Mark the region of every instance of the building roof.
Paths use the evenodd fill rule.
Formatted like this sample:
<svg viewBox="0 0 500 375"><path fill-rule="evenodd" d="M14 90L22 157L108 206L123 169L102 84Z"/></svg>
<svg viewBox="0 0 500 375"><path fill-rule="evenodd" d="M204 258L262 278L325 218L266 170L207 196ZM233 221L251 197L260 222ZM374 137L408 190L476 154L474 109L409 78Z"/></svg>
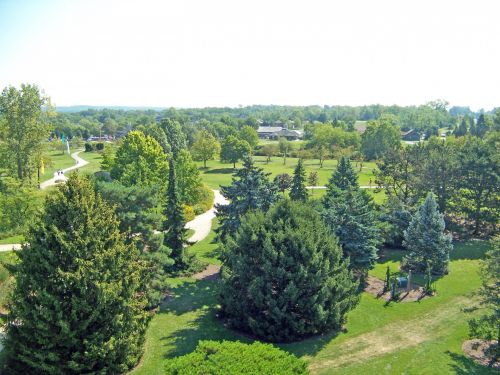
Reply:
<svg viewBox="0 0 500 375"><path fill-rule="evenodd" d="M264 126L259 126L257 130L257 133L274 133L283 130L283 128L282 127Z"/></svg>

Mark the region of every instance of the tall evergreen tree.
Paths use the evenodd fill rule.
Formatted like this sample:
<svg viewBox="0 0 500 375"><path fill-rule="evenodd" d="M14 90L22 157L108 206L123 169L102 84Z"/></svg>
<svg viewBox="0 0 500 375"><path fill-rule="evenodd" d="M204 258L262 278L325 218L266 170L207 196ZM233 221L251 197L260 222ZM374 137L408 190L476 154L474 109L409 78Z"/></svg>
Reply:
<svg viewBox="0 0 500 375"><path fill-rule="evenodd" d="M245 157L243 168L237 171L233 177L231 186L221 186L221 194L230 201L228 205L216 205L217 215L219 219L220 225L216 230L220 238L224 238L229 234L234 234L239 227L241 218L247 211L257 209L267 211L271 205L279 199L278 189L275 183L269 181L268 177L271 173L264 173L262 169L254 166L253 161L250 157Z"/></svg>
<svg viewBox="0 0 500 375"><path fill-rule="evenodd" d="M338 237L345 256L350 258L352 268L365 271L373 267L374 262L378 259L377 248L379 241L379 230L377 226L377 219L372 199L365 191L360 190L356 174L348 158L342 157L339 161L337 168L330 179L327 188L327 192L323 199L324 210L322 215L325 222Z"/></svg>
<svg viewBox="0 0 500 375"><path fill-rule="evenodd" d="M118 222L112 209L94 190L88 178L73 175L56 193L48 196L45 202L45 209L30 229L26 239L29 244L25 246L18 252L19 262L10 268L16 280L7 321L7 332L5 347L7 373L48 374L123 373L135 365L140 358L149 316L146 310L145 284L148 276L134 246L126 244L125 235L119 232Z"/></svg>
<svg viewBox="0 0 500 375"><path fill-rule="evenodd" d="M174 265L177 270L181 270L186 269L189 265L189 261L185 250L187 231L185 228L185 221L183 208L179 198L176 177L174 161L172 157L169 161L169 171L167 195L167 200L164 210L165 220L163 228L164 234L164 245L172 250L171 256L174 261Z"/></svg>
<svg viewBox="0 0 500 375"><path fill-rule="evenodd" d="M424 202L412 218L409 227L404 233L404 240L403 245L408 249L409 253L403 260L403 267L409 269L419 272L424 272L429 265L433 274L441 275L448 272L449 254L453 248L451 235L444 233L445 227L443 216L438 210L437 204L433 194L429 193Z"/></svg>
<svg viewBox="0 0 500 375"><path fill-rule="evenodd" d="M342 190L355 189L359 189L358 178L350 162L350 159L344 156L339 159L339 161L336 169L329 180L327 187L327 195L334 190L338 189Z"/></svg>
<svg viewBox="0 0 500 375"><path fill-rule="evenodd" d="M322 216L325 222L329 227L337 236L344 252L345 256L350 258L351 266L354 269L364 271L371 269L378 258L377 252L377 248L380 242L379 237L380 232L377 226L377 218L371 197L365 191L359 190L338 190L338 195L325 199L325 209Z"/></svg>
<svg viewBox="0 0 500 375"><path fill-rule="evenodd" d="M295 169L292 181L290 193L290 198L293 200L305 202L308 198L308 193L306 187L306 174L302 159L299 159Z"/></svg>
<svg viewBox="0 0 500 375"><path fill-rule="evenodd" d="M150 283L147 288L148 308L156 307L161 301L167 287L167 273L173 264L171 256L171 249L164 245L164 234L157 231L162 225L162 216L158 211L159 189L145 186L133 186L127 187L115 182L111 183L100 182L96 184L97 190L108 203L115 207L115 211L119 221L120 231L127 236L126 243L131 243L136 246L147 265L150 276Z"/></svg>
<svg viewBox="0 0 500 375"><path fill-rule="evenodd" d="M245 214L237 234L228 238L223 248L223 268L220 300L223 316L231 326L272 341L290 341L306 336L340 328L346 319L346 314L358 303L357 287L348 268L348 263L343 258L337 242L325 226L317 212L303 203L284 200L273 206L266 214L259 210Z"/></svg>

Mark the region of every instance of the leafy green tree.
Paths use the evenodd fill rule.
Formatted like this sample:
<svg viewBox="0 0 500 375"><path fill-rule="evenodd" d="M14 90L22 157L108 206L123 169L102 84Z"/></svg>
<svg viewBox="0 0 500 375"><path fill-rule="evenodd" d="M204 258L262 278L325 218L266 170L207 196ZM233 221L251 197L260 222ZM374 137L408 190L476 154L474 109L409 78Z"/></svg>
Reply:
<svg viewBox="0 0 500 375"><path fill-rule="evenodd" d="M404 239L403 244L410 253L403 259L403 268L410 269L419 272L424 272L429 265L433 274L442 275L448 273L449 253L453 248L451 235L445 233L445 223L442 214L439 212L437 204L433 194L429 193L424 202L419 209L413 216L408 228L404 233Z"/></svg>
<svg viewBox="0 0 500 375"><path fill-rule="evenodd" d="M18 252L19 262L9 268L16 279L7 320L7 335L5 343L7 373L52 374L125 373L138 362L141 356L149 315L146 311L145 284L148 276L135 248L126 244L125 235L119 232L118 222L113 211L94 190L88 178L73 175L57 192L46 198L44 213L39 215L27 235L28 245Z"/></svg>
<svg viewBox="0 0 500 375"><path fill-rule="evenodd" d="M280 138L279 141L279 150L282 154L283 158L283 164L285 165L286 163L286 159L291 148L291 143L285 138Z"/></svg>
<svg viewBox="0 0 500 375"><path fill-rule="evenodd" d="M447 141L443 141L433 136L422 150L423 154L418 163L416 163L417 190L424 191L432 191L436 196L440 211L444 214L448 208L448 204L455 193L460 179L461 172L459 169L459 163L456 146L453 142Z"/></svg>
<svg viewBox="0 0 500 375"><path fill-rule="evenodd" d="M309 186L314 187L318 185L318 173L315 171L311 171L308 177L308 182ZM314 188L311 189L312 194L314 194Z"/></svg>
<svg viewBox="0 0 500 375"><path fill-rule="evenodd" d="M1 154L3 159L4 166L18 176L16 177L24 183L30 178L39 166L39 161L37 156L40 156L43 148L43 142L49 137L49 129L46 122L48 112L42 112L42 107L48 103L47 98L41 96L38 86L26 84L22 84L19 90L12 86L4 88L0 96L0 114L3 121L0 121L0 140L4 140L0 144L4 150Z"/></svg>
<svg viewBox="0 0 500 375"><path fill-rule="evenodd" d="M419 170L424 158L424 150L422 145L417 144L390 151L384 154L377 163L378 168L375 172L375 176L377 185L383 187L387 195L398 199L404 204L413 204L421 195L420 181L419 177L420 173Z"/></svg>
<svg viewBox="0 0 500 375"><path fill-rule="evenodd" d="M132 131L127 134L122 143L117 149L113 165L111 169L111 177L126 186L138 185L151 186L156 185L163 186L168 169L167 157L162 148L155 139L149 136L145 136L141 131Z"/></svg>
<svg viewBox="0 0 500 375"><path fill-rule="evenodd" d="M348 262L343 259L339 246L314 209L298 202L284 200L274 206L266 213L259 211L250 212L244 216L238 231L228 239L223 247L223 267L220 299L222 314L230 326L267 340L280 342L296 340L302 337L326 332L333 329L339 329L346 320L346 314L358 303L357 287L348 268Z"/></svg>
<svg viewBox="0 0 500 375"><path fill-rule="evenodd" d="M239 226L241 218L247 211L259 209L265 211L274 203L279 199L278 190L277 186L268 179L270 173L264 173L262 169L255 167L252 158L245 158L243 168L237 171L233 177L231 186L221 186L221 194L230 201L228 205L216 205L217 213L220 224L216 230L220 238L224 239L228 235L235 233Z"/></svg>
<svg viewBox="0 0 500 375"><path fill-rule="evenodd" d="M401 139L400 131L397 125L397 121L395 117L391 115L383 115L377 120L369 122L365 132L363 133L362 138L361 150L364 154L367 160L377 159L381 157L387 152L396 150L402 147L400 143Z"/></svg>
<svg viewBox="0 0 500 375"><path fill-rule="evenodd" d="M164 238L164 245L172 250L171 256L173 259L176 270L185 270L189 267L190 263L185 247L187 244L187 231L185 228L185 221L183 208L180 200L178 191L175 166L174 161L170 159L169 164L168 187L166 204L164 208L165 221L163 226Z"/></svg>
<svg viewBox="0 0 500 375"><path fill-rule="evenodd" d="M469 321L470 335L473 337L479 337L484 339L497 341L496 350L496 357L500 359L500 237L498 236L492 240L493 248L487 252L481 268L482 287L479 292L481 306L487 311L479 317Z"/></svg>
<svg viewBox="0 0 500 375"><path fill-rule="evenodd" d="M258 144L259 140L257 132L253 127L246 125L240 129L239 134L239 138L243 140L247 141L251 148L254 149Z"/></svg>
<svg viewBox="0 0 500 375"><path fill-rule="evenodd" d="M306 174L302 159L299 159L295 169L292 181L290 192L290 198L293 200L305 202L308 198L308 193L306 187Z"/></svg>
<svg viewBox="0 0 500 375"><path fill-rule="evenodd" d="M168 361L166 365L166 374L210 374L215 375L238 374L272 374L295 375L305 375L309 373L307 369L307 363L303 360L276 347L256 341L251 344L229 341L218 342L214 341L199 341L195 351Z"/></svg>
<svg viewBox="0 0 500 375"><path fill-rule="evenodd" d="M165 133L169 144L172 155L175 160L181 150L187 147L186 135L182 132L182 128L178 121L174 120L170 118L166 118L161 120L161 127Z"/></svg>
<svg viewBox="0 0 500 375"><path fill-rule="evenodd" d="M222 143L220 156L222 162L229 162L233 163L233 168L236 168L236 162L237 162L247 156L251 155L251 147L247 141L239 139L234 136L228 136Z"/></svg>
<svg viewBox="0 0 500 375"><path fill-rule="evenodd" d="M110 172L112 168L114 163L115 154L113 148L109 146L107 146L102 153L102 157L100 165L101 165L101 170Z"/></svg>
<svg viewBox="0 0 500 375"><path fill-rule="evenodd" d="M410 223L412 215L411 212L411 208L395 196L389 196L382 207L382 212L380 216L380 220L382 223L382 235L385 245L396 248L400 248L402 246L404 238L404 232L408 227Z"/></svg>
<svg viewBox="0 0 500 375"><path fill-rule="evenodd" d="M14 178L2 175L0 170L0 235L5 236L22 233L26 230L37 210L39 206L33 198L35 194L34 188L29 186L19 186L19 181Z"/></svg>
<svg viewBox="0 0 500 375"><path fill-rule="evenodd" d="M200 197L200 190L203 186L200 173L195 163L194 163L188 150L184 149L179 152L179 153L174 163L175 165L175 169L178 193L181 204L186 204L193 205L199 201Z"/></svg>
<svg viewBox="0 0 500 375"><path fill-rule="evenodd" d="M268 164L272 157L275 156L278 151L278 149L276 145L274 144L267 144L263 146L262 147L262 154L266 156L266 164Z"/></svg>
<svg viewBox="0 0 500 375"><path fill-rule="evenodd" d="M203 161L205 169L207 160L212 160L219 154L221 150L221 146L219 142L212 134L205 130L201 130L203 131L198 132L196 136L193 144L191 150L194 160Z"/></svg>
<svg viewBox="0 0 500 375"><path fill-rule="evenodd" d="M495 142L490 142L474 137L465 137L464 144L459 148L458 155L458 169L460 173L457 186L458 188L453 197L455 209L459 212L463 212L466 216L474 222L474 234L478 234L486 222L495 223L498 219L498 196L499 174L498 152Z"/></svg>
<svg viewBox="0 0 500 375"><path fill-rule="evenodd" d="M275 175L274 182L278 188L279 191L284 194L284 192L290 188L292 184L292 178L289 174L286 173Z"/></svg>
<svg viewBox="0 0 500 375"><path fill-rule="evenodd" d="M478 137L483 138L485 135L490 129L487 119L484 114L480 114L477 121L474 132L471 131L471 134Z"/></svg>

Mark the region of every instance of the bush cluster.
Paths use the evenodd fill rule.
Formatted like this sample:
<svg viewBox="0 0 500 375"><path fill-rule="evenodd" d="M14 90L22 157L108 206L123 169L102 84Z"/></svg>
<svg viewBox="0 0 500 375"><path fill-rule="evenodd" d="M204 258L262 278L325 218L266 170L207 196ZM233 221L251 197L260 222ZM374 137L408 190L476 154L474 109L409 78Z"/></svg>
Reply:
<svg viewBox="0 0 500 375"><path fill-rule="evenodd" d="M281 374L285 375L300 374L308 374L307 366L306 362L271 345L255 342L250 345L239 342L221 341L223 342L211 341L200 341L194 352L188 354L168 361L165 370L166 374L186 375L197 374L210 374L214 375L231 374L257 374L261 375L272 374Z"/></svg>

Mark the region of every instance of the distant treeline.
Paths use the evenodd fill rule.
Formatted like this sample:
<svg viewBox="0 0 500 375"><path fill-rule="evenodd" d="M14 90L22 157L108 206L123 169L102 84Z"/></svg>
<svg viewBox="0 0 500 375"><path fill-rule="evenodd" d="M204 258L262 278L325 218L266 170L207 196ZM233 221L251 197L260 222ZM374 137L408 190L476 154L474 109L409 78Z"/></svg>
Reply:
<svg viewBox="0 0 500 375"><path fill-rule="evenodd" d="M396 116L401 130L417 129L421 133L436 133L439 128L448 128L452 130L457 127L464 117L469 121L474 121L482 114L491 118L499 111L483 112L472 112L469 107L454 107L448 108L448 102L438 100L419 106L395 106L372 105L352 107L348 106L292 106L258 105L236 108L204 108L182 109L128 109L90 108L77 112L66 112L58 111L58 116L53 119L53 130L57 136L64 134L68 137L78 136L84 138L94 135L104 134L115 135L121 132L156 123L159 118L168 118L178 121L183 127L187 134L200 128L197 124L206 124L207 122L216 127L227 126L238 129L245 125L256 127L260 125L286 125L293 128L303 128L306 123L335 123L339 121L352 125L357 121L366 121L378 119L382 114L391 114ZM77 110L80 106L70 107Z"/></svg>

